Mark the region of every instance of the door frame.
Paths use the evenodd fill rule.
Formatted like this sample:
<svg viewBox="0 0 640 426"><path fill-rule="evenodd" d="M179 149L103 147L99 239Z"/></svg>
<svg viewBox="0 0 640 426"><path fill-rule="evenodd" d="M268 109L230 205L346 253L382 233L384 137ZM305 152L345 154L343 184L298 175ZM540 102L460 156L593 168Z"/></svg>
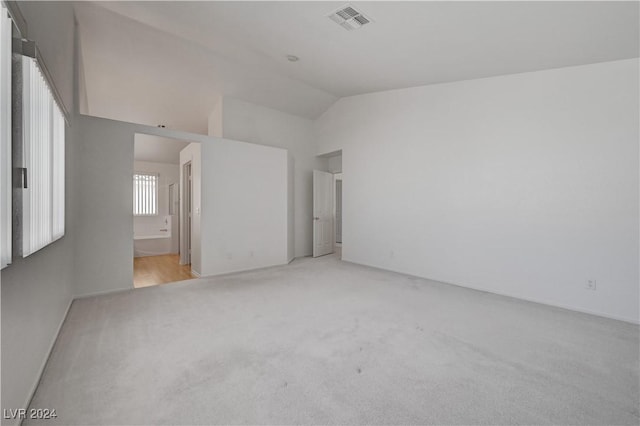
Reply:
<svg viewBox="0 0 640 426"><path fill-rule="evenodd" d="M333 199L334 201L333 205L334 225L334 247L342 247L342 241L338 242L336 232L338 226L337 215L337 182L340 181L341 183L341 202L342 210L341 219L340 223L342 228L343 224L343 213L344 209L343 196L344 187L343 186L343 176L342 172L332 174L334 177L334 195ZM342 229L341 230L341 241L342 239Z"/></svg>
<svg viewBox="0 0 640 426"><path fill-rule="evenodd" d="M182 194L180 194L181 210L185 213L180 216L181 226L185 231L181 236L180 245L180 264L182 265L191 264L193 221L193 178L192 161L189 161L182 164L182 186L184 190Z"/></svg>

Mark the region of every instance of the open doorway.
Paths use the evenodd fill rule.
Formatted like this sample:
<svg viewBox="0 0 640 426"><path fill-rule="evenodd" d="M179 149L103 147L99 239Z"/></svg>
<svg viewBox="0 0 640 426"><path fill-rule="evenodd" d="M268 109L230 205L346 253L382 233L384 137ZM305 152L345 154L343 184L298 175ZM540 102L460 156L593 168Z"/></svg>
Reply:
<svg viewBox="0 0 640 426"><path fill-rule="evenodd" d="M135 134L133 189L133 226L134 264L133 283L136 288L150 286L195 278L191 256L191 242L187 251L181 242L187 237L190 241L194 239L192 233L194 232L192 208L194 199L193 184L189 184L189 209L185 210L182 205L186 202L182 195L186 187L183 183L183 168L185 163L190 164L189 179L193 182L194 174L191 168L194 161L194 145L200 145L180 140L143 134ZM189 226L183 226L183 218L185 214L189 214ZM185 251L188 257L183 258Z"/></svg>
<svg viewBox="0 0 640 426"><path fill-rule="evenodd" d="M342 214L343 210L342 181L342 151L340 150L319 157L326 159L326 171L314 170L313 175L313 257L317 257L332 254L342 259L342 237L343 225Z"/></svg>

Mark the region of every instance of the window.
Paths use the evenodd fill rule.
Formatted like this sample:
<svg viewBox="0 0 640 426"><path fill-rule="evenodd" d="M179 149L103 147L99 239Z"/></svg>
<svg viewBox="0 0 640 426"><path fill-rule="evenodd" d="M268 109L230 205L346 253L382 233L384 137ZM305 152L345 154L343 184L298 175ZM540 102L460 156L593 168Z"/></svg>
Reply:
<svg viewBox="0 0 640 426"><path fill-rule="evenodd" d="M8 15L4 4L0 4L0 269L11 263L12 237L12 201L11 172L12 168L11 139L12 134L11 123L11 68L12 54L11 50L12 22Z"/></svg>
<svg viewBox="0 0 640 426"><path fill-rule="evenodd" d="M25 171L23 176L22 213L22 256L26 257L65 235L65 120L62 110L56 102L50 89L36 60L22 55L22 84L23 88L22 101L22 152Z"/></svg>
<svg viewBox="0 0 640 426"><path fill-rule="evenodd" d="M133 179L133 211L135 216L147 216L158 215L158 174L148 173L141 173L135 172Z"/></svg>
<svg viewBox="0 0 640 426"><path fill-rule="evenodd" d="M1 2L0 8L0 266L5 267L17 256L26 257L64 236L65 232L65 110L34 42L19 37L12 39L14 28L19 35L26 25L21 25L14 2Z"/></svg>

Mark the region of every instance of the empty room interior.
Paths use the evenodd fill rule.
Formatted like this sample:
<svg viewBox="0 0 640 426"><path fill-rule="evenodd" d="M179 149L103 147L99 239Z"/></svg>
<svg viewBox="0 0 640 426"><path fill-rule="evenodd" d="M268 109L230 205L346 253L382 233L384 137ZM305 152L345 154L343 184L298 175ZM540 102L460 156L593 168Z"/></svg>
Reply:
<svg viewBox="0 0 640 426"><path fill-rule="evenodd" d="M412 424L467 425L519 424L634 425L640 424L640 41L639 1L370 1L360 2L310 1L123 1L41 2L0 0L0 192L1 400L3 425Z"/></svg>

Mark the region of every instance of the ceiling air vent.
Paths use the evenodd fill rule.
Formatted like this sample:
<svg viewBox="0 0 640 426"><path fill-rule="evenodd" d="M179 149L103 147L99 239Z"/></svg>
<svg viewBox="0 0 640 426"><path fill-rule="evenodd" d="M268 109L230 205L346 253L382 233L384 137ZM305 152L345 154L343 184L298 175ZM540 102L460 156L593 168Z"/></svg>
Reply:
<svg viewBox="0 0 640 426"><path fill-rule="evenodd" d="M336 11L329 16L329 18L344 28L350 31L361 27L371 22L371 19L365 16L360 12L350 5L346 5Z"/></svg>

